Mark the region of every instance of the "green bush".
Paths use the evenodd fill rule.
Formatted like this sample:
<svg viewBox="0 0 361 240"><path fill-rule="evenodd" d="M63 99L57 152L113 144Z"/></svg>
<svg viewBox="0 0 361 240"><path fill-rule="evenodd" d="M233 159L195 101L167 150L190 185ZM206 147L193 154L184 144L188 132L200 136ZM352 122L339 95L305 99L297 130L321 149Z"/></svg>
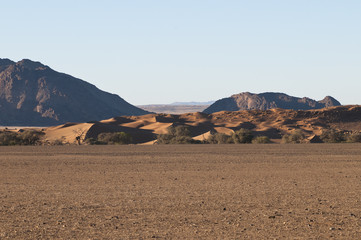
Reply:
<svg viewBox="0 0 361 240"><path fill-rule="evenodd" d="M252 143L253 137L252 132L250 130L246 129L239 129L239 130L232 134L232 138L234 143L243 143L241 144L248 143Z"/></svg>
<svg viewBox="0 0 361 240"><path fill-rule="evenodd" d="M304 141L305 137L302 131L301 130L297 130L295 131L291 134L287 134L282 137L282 143L302 143Z"/></svg>
<svg viewBox="0 0 361 240"><path fill-rule="evenodd" d="M327 130L323 131L321 135L320 134L320 138L323 142L328 143L336 143L345 142L346 140L346 136L343 132L332 129Z"/></svg>
<svg viewBox="0 0 361 240"><path fill-rule="evenodd" d="M252 140L252 143L259 144L264 144L271 143L270 139L266 136L259 136L257 137Z"/></svg>
<svg viewBox="0 0 361 240"><path fill-rule="evenodd" d="M132 138L130 134L123 132L109 132L107 133L102 133L98 135L97 141L92 140L94 139L90 139L89 138L88 143L93 144L129 144L132 142Z"/></svg>

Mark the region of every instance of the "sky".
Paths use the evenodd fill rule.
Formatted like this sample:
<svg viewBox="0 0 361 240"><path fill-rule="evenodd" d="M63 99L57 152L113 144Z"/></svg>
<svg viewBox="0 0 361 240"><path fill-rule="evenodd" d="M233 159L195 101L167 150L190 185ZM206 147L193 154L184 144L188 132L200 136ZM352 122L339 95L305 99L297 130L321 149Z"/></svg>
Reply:
<svg viewBox="0 0 361 240"><path fill-rule="evenodd" d="M25 58L41 62L57 71L66 73L95 85L102 90L117 94L132 104L136 105L194 101L207 101L220 99L241 92L282 92L299 97L305 96L318 100L322 99L327 95L333 96L343 104L361 104L361 0L305 0L301 1L281 0L240 0L236 1L224 0L151 0L105 0L101 1L85 0L70 1L28 0L6 1L0 0L0 7L2 19L0 43L0 57L18 61Z"/></svg>

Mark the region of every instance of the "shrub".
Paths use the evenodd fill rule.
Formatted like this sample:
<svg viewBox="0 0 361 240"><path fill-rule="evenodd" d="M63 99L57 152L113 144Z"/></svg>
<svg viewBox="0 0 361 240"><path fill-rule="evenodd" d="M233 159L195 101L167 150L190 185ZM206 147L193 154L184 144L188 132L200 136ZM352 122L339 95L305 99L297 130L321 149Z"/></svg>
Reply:
<svg viewBox="0 0 361 240"><path fill-rule="evenodd" d="M0 145L4 146L15 145L20 145L20 142L18 138L18 134L14 132L9 132L5 131L0 133Z"/></svg>
<svg viewBox="0 0 361 240"><path fill-rule="evenodd" d="M257 137L252 140L252 143L260 144L264 144L271 143L270 139L266 136L259 136Z"/></svg>
<svg viewBox="0 0 361 240"><path fill-rule="evenodd" d="M320 134L320 138L323 142L328 143L338 143L346 141L346 137L344 133L339 131L337 131L333 129L331 129L323 131L321 135Z"/></svg>
<svg viewBox="0 0 361 240"><path fill-rule="evenodd" d="M250 130L244 129L239 129L239 130L235 132L230 136L223 133L217 133L210 135L206 142L213 144L221 144L240 143L251 143L253 138L252 132Z"/></svg>
<svg viewBox="0 0 361 240"><path fill-rule="evenodd" d="M57 139L53 141L49 144L52 145L57 146L64 145L63 141L61 139Z"/></svg>
<svg viewBox="0 0 361 240"><path fill-rule="evenodd" d="M348 134L346 140L347 142L354 143L360 143L361 141L361 133L350 133L352 134Z"/></svg>
<svg viewBox="0 0 361 240"><path fill-rule="evenodd" d="M4 146L15 145L34 145L39 143L41 136L45 133L34 130L25 130L25 131L18 133L14 132L4 131L0 133L0 145Z"/></svg>
<svg viewBox="0 0 361 240"><path fill-rule="evenodd" d="M159 134L157 138L157 143L162 144L186 144L197 143L197 141L193 140L192 137L188 136L174 136L167 134Z"/></svg>
<svg viewBox="0 0 361 240"><path fill-rule="evenodd" d="M291 143L291 139L290 134L286 134L282 136L282 140L280 141L283 143Z"/></svg>
<svg viewBox="0 0 361 240"><path fill-rule="evenodd" d="M170 143L174 140L172 139L176 137L175 136L170 134L161 134L157 136L157 143L160 144L172 144Z"/></svg>
<svg viewBox="0 0 361 240"><path fill-rule="evenodd" d="M301 130L297 130L295 131L291 134L287 134L282 137L282 143L302 143L305 137L302 131Z"/></svg>
<svg viewBox="0 0 361 240"><path fill-rule="evenodd" d="M103 142L96 140L98 139L92 138L86 138L84 141L85 144L90 145L104 145L108 144L107 142Z"/></svg>
<svg viewBox="0 0 361 240"><path fill-rule="evenodd" d="M189 132L189 127L182 125L180 125L175 127L173 126L168 127L168 134L174 136L186 136L190 137L191 135L190 130Z"/></svg>
<svg viewBox="0 0 361 240"><path fill-rule="evenodd" d="M157 136L157 143L160 144L189 144L200 143L200 141L193 140L191 136L191 134L188 127L183 125L181 125L176 127L172 126L168 127L168 133L166 134L161 134Z"/></svg>
<svg viewBox="0 0 361 240"><path fill-rule="evenodd" d="M234 143L251 143L253 138L252 132L250 130L246 129L239 129L239 130L232 134L232 138Z"/></svg>
<svg viewBox="0 0 361 240"><path fill-rule="evenodd" d="M123 132L115 132L109 133L103 133L99 134L97 140L99 141L94 141L94 139L90 139L89 138L88 143L93 144L129 144L132 142L132 138L130 134Z"/></svg>
<svg viewBox="0 0 361 240"><path fill-rule="evenodd" d="M211 134L208 138L206 142L212 144L223 144L234 143L232 137L223 133L214 133L216 134Z"/></svg>
<svg viewBox="0 0 361 240"><path fill-rule="evenodd" d="M18 138L20 139L21 145L34 145L40 141L41 136L45 133L34 130L25 130L25 131L18 134Z"/></svg>

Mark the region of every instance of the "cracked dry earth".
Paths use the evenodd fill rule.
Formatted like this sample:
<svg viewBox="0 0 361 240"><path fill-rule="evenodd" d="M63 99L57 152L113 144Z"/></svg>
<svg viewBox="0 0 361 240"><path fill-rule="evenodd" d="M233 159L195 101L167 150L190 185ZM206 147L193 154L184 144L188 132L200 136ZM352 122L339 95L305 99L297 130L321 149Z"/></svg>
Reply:
<svg viewBox="0 0 361 240"><path fill-rule="evenodd" d="M361 144L324 144L284 145L272 144L268 145L198 145L150 146L69 146L43 147L0 147L0 239L174 239L361 239Z"/></svg>

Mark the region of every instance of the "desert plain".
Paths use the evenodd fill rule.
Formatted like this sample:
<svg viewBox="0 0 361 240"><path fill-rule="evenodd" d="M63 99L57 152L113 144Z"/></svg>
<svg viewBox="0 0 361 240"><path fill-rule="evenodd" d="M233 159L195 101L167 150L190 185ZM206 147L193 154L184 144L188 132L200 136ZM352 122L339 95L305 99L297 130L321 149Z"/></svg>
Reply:
<svg viewBox="0 0 361 240"><path fill-rule="evenodd" d="M361 239L361 144L274 144L264 145L252 144L246 145L163 145L143 146L139 145L117 146L20 146L0 148L0 239L190 239Z"/></svg>

